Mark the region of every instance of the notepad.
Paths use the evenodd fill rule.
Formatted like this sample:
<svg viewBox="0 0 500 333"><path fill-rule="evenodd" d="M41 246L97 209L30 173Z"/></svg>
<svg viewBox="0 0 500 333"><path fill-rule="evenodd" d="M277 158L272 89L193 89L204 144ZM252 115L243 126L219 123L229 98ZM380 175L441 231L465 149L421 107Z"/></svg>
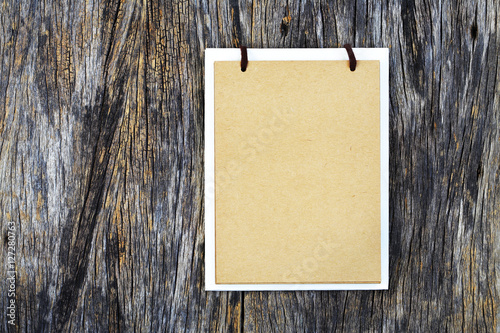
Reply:
<svg viewBox="0 0 500 333"><path fill-rule="evenodd" d="M345 49L248 49L249 64L245 72L240 71L240 53L238 49L206 49L205 118L205 208L206 246L205 289L210 290L324 290L347 289L386 289L388 282L388 49L353 49L358 62L355 71L350 71Z"/></svg>

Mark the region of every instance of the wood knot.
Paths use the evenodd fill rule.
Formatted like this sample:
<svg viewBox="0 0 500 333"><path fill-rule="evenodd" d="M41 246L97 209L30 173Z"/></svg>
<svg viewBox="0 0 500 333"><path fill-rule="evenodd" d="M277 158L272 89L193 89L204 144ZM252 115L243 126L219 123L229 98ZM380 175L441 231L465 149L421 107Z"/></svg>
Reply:
<svg viewBox="0 0 500 333"><path fill-rule="evenodd" d="M287 13L285 13L285 17L282 19L280 27L280 31L283 38L287 36L289 27L291 21L291 17L290 12L287 5Z"/></svg>

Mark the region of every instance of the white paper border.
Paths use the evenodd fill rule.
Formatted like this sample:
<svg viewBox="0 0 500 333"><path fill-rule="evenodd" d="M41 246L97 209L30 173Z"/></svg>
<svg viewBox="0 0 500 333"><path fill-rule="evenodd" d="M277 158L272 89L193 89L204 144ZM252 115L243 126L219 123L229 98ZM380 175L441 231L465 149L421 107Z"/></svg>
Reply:
<svg viewBox="0 0 500 333"><path fill-rule="evenodd" d="M380 60L380 121L381 153L381 221L381 283L375 284L343 284L339 283L331 284L215 284L215 207L214 166L214 61L239 61L242 57L239 49L233 48L231 49L205 49L205 56L205 196L205 290L233 291L244 290L264 291L269 290L365 290L388 289L389 277L389 129L389 48L353 48L357 60ZM342 48L336 49L247 49L249 62L254 61L349 60L346 50Z"/></svg>

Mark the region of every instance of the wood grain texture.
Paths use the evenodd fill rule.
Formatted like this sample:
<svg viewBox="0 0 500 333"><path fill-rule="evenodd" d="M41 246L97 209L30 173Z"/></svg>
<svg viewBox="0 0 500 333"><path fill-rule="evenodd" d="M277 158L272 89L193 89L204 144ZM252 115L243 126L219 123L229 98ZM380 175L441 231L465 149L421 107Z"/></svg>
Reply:
<svg viewBox="0 0 500 333"><path fill-rule="evenodd" d="M236 0L224 1L141 1L5 0L0 3L0 209L2 232L0 307L0 331L81 332L121 331L180 332L320 332L333 331L500 332L499 291L500 239L500 3L494 0L410 1L363 1L289 0L285 2ZM390 47L390 289L386 291L312 292L205 292L203 282L204 267L203 172L203 50L208 47L338 47L348 42L357 47ZM16 227L16 327L7 325L7 225L12 220ZM286 34L280 24L290 14Z"/></svg>

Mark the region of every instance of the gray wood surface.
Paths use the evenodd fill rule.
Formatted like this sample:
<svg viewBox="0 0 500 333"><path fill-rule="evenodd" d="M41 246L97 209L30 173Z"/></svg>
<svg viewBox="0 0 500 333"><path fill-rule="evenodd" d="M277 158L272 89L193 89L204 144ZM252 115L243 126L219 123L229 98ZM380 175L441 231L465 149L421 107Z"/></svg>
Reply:
<svg viewBox="0 0 500 333"><path fill-rule="evenodd" d="M405 1L244 1L177 1L163 0L139 1L7 0L0 2L0 214L2 233L0 307L0 331L45 332L184 332L328 332L332 331L437 332L499 332L500 206L500 4L497 0ZM206 47L338 47L349 42L355 47L390 47L390 287L388 291L312 292L204 292L203 113L203 52ZM8 325L8 221L15 225L16 326ZM288 27L281 22L290 14Z"/></svg>

